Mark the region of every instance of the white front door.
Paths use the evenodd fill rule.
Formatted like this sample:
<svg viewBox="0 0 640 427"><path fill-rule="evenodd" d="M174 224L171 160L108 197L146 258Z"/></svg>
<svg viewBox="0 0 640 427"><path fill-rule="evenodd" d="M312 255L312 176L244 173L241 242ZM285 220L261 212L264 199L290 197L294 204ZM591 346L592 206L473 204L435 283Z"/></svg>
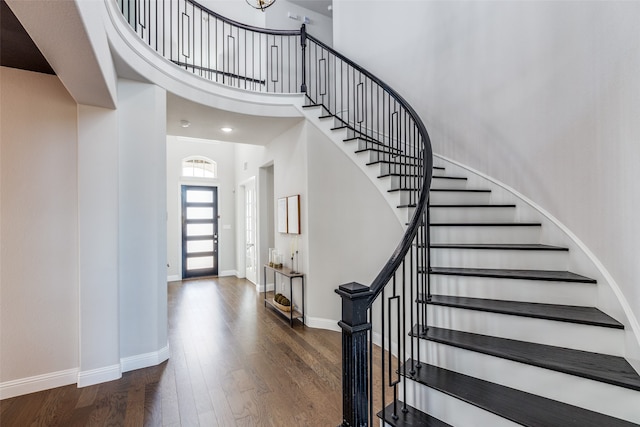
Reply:
<svg viewBox="0 0 640 427"><path fill-rule="evenodd" d="M257 237L256 198L255 180L252 180L244 185L245 189L245 210L244 214L245 218L245 245L246 249L245 262L245 266L246 270L245 275L246 279L256 284L257 282Z"/></svg>

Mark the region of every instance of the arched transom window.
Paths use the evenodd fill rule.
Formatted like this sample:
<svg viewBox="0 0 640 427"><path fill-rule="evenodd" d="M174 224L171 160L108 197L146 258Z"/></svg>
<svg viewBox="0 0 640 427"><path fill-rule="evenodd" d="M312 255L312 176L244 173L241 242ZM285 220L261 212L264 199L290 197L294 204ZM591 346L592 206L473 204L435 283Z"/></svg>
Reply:
<svg viewBox="0 0 640 427"><path fill-rule="evenodd" d="M182 163L182 177L207 178L211 179L213 178L217 178L217 163L207 158L199 156L193 156L184 159Z"/></svg>

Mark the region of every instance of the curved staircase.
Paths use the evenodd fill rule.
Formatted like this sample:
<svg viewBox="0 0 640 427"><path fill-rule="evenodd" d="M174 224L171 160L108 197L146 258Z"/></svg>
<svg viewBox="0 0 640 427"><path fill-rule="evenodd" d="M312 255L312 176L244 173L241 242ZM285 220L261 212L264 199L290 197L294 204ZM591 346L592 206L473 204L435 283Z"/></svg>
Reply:
<svg viewBox="0 0 640 427"><path fill-rule="evenodd" d="M393 426L485 426L514 425L537 426L631 426L640 424L640 377L624 358L623 324L594 307L596 280L567 270L570 255L569 248L540 242L542 222L516 221L517 203L492 203L491 189L469 187L467 176L449 174L444 161L434 167L429 209L431 222L430 269L419 267L419 273L431 275L432 295L417 295L415 303L427 307L427 328L414 323L408 338L420 347L421 360L406 359L399 370L408 385L406 396L400 396L399 405L407 404L407 412L397 411L398 419L393 419L391 409L385 415L386 424ZM410 219L415 207L404 199L403 174L394 170L394 161L380 159L380 154L390 151L369 137L359 137L353 129L340 123L320 105L305 105L305 114L337 144L341 144L367 175L378 177L381 190L399 196L394 200L400 218ZM405 157L403 161L416 161Z"/></svg>

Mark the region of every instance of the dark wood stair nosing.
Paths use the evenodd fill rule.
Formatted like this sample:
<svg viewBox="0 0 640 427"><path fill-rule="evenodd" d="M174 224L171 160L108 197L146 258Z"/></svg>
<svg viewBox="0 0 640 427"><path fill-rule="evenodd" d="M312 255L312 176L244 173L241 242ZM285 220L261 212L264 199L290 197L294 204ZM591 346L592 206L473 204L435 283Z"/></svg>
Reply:
<svg viewBox="0 0 640 427"><path fill-rule="evenodd" d="M409 335L414 337L520 363L616 386L640 392L640 377L631 366L623 357L528 342L441 328L429 327L425 333L422 326L416 324Z"/></svg>
<svg viewBox="0 0 640 427"><path fill-rule="evenodd" d="M451 176L444 176L434 175L433 174L432 179L436 179L455 180L461 180L467 181L468 179L467 177Z"/></svg>
<svg viewBox="0 0 640 427"><path fill-rule="evenodd" d="M596 280L567 271L547 270L526 270L504 269L457 268L432 266L429 274L471 277L529 280L578 283L597 284ZM425 269L420 267L419 272L425 274Z"/></svg>
<svg viewBox="0 0 640 427"><path fill-rule="evenodd" d="M430 191L435 192L451 192L472 193L491 193L492 190L488 189L468 189L464 188L460 189L450 189L430 188Z"/></svg>
<svg viewBox="0 0 640 427"><path fill-rule="evenodd" d="M430 243L430 249L460 249L483 250L510 250L521 251L564 252L568 252L570 248L539 244L524 244L502 243L487 244L461 243ZM424 248L426 244L421 244L417 246Z"/></svg>
<svg viewBox="0 0 640 427"><path fill-rule="evenodd" d="M388 147L381 145L388 149L386 150L372 147L361 149L353 151L357 154L372 151L377 153L381 153L395 158L401 158L405 159L418 160L419 158L410 155L402 154L402 150L391 148L393 147ZM398 151L392 151L396 149Z"/></svg>
<svg viewBox="0 0 640 427"><path fill-rule="evenodd" d="M638 425L627 421L551 399L435 366L422 362L421 367L410 370L408 366L415 367L419 362L409 358L399 369L400 374L411 380L486 411L524 426L539 427L630 427Z"/></svg>
<svg viewBox="0 0 640 427"><path fill-rule="evenodd" d="M435 223L431 222L430 225L432 227L540 227L543 225L541 223L527 222L463 222L441 223Z"/></svg>
<svg viewBox="0 0 640 427"><path fill-rule="evenodd" d="M394 412L394 403L389 404L384 410L377 413L377 416L386 423L394 427L453 427L450 425L440 420L409 405L406 405L398 399L397 404L396 419L393 418ZM406 412L402 409L406 406Z"/></svg>
<svg viewBox="0 0 640 427"><path fill-rule="evenodd" d="M429 205L429 208L516 208L516 204L437 204L435 205Z"/></svg>
<svg viewBox="0 0 640 427"><path fill-rule="evenodd" d="M432 295L430 299L426 298L422 294L418 296L417 302L440 306L492 313L547 320L614 329L623 330L624 325L594 307L571 306L567 305L498 300L440 295Z"/></svg>

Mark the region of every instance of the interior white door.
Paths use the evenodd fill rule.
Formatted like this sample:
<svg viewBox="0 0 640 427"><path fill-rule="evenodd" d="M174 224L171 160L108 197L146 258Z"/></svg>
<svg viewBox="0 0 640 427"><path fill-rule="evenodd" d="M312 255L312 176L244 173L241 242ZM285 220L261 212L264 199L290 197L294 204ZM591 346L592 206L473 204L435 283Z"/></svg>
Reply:
<svg viewBox="0 0 640 427"><path fill-rule="evenodd" d="M245 278L255 284L257 283L257 238L256 195L255 180L252 180L244 185L245 191L245 244L246 248L245 263Z"/></svg>

